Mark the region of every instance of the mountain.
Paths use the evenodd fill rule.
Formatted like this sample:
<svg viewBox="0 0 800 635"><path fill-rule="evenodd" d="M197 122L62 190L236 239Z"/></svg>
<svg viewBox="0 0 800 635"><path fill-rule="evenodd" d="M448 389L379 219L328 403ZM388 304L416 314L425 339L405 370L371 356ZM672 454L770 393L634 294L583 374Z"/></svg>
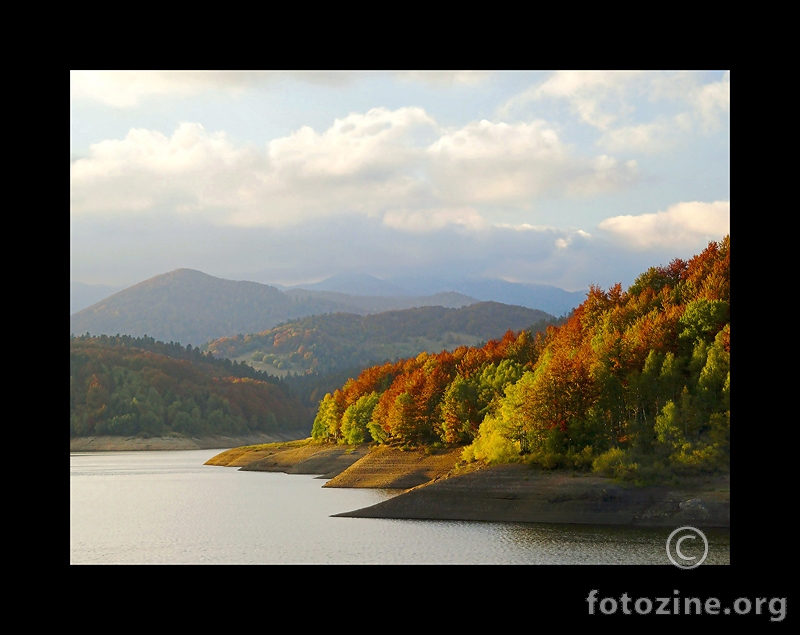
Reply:
<svg viewBox="0 0 800 635"><path fill-rule="evenodd" d="M292 288L285 291L286 295L296 298L322 298L359 308L358 313L363 314L378 313L393 310L399 310L427 306L440 306L448 308L459 308L480 302L476 299L456 292L446 292L423 296L370 296L352 295L330 291L314 291L301 288Z"/></svg>
<svg viewBox="0 0 800 635"><path fill-rule="evenodd" d="M541 310L552 315L565 316L585 300L588 290L569 291L550 285L531 283L511 282L498 278L470 277L440 277L434 273L423 276L398 275L383 280L366 274L350 273L337 274L319 282L286 286L270 282L271 272L264 271L256 273L241 274L240 278L269 284L284 291L297 293L301 289L317 293L336 293L349 295L348 303L353 304L352 296L394 298L416 298L447 293L457 293L479 301L491 301ZM381 310L406 308L423 305L405 303L401 306L389 307ZM338 302L344 299L336 298Z"/></svg>
<svg viewBox="0 0 800 635"><path fill-rule="evenodd" d="M414 295L399 286L366 274L348 273L335 275L319 282L292 286L295 289L299 288L317 291L327 291L359 296L403 296Z"/></svg>
<svg viewBox="0 0 800 635"><path fill-rule="evenodd" d="M390 296L358 296L329 291L294 289L283 292L273 286L249 281L235 281L217 278L192 269L179 269L152 278L113 294L70 316L70 332L74 334L150 336L165 342L173 341L197 346L221 337L260 332L285 321L311 315L341 312L363 315L385 311L432 305L456 308L476 303L477 299L455 293L445 293L422 297Z"/></svg>
<svg viewBox="0 0 800 635"><path fill-rule="evenodd" d="M425 295L446 290L461 293L485 301L491 301L537 309L556 316L566 315L585 300L588 290L570 292L554 286L530 283L518 283L510 282L500 279L482 278L443 279L432 277L401 277L393 278L389 281L408 290L411 294Z"/></svg>
<svg viewBox="0 0 800 635"><path fill-rule="evenodd" d="M287 320L308 315L342 311L358 312L358 308L323 298L292 298L273 287L253 282L224 280L190 269L179 269L151 278L117 293L70 316L70 332L79 335L86 333L114 335L150 336L162 341L198 345L217 338L238 333L257 332Z"/></svg>
<svg viewBox="0 0 800 635"><path fill-rule="evenodd" d="M402 357L415 357L424 351L433 352L476 344L501 337L508 331L519 331L524 329L543 330L548 324L557 322L553 316L537 310L491 302L482 302L459 308L447 308L439 306L419 307L364 316L343 313L313 316L291 321L258 333L221 338L209 343L205 348L216 356L249 363L256 369L275 372L308 372L331 373Z"/></svg>
<svg viewBox="0 0 800 635"><path fill-rule="evenodd" d="M108 297L121 290L124 287L104 285L90 285L74 281L70 281L70 315L96 303Z"/></svg>

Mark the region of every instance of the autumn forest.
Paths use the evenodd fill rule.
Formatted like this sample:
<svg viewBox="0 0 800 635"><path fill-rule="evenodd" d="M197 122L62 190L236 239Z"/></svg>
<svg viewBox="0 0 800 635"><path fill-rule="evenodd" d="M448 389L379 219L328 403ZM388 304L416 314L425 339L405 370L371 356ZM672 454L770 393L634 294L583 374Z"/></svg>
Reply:
<svg viewBox="0 0 800 635"><path fill-rule="evenodd" d="M668 473L682 474L730 470L730 237L726 236L686 262L679 259L643 272L629 289L591 287L584 302L565 319L515 331L477 346L463 346L374 365L348 375L287 377L281 379L192 347L127 336L70 336L70 435L200 435L309 428L315 442L343 444L377 443L409 447L463 447L463 460L490 463L524 461L541 467L592 470L612 476L646 482Z"/></svg>
<svg viewBox="0 0 800 635"><path fill-rule="evenodd" d="M730 240L727 236L687 262L679 259L648 270L625 292L619 284L606 291L594 286L565 324L534 335L524 329L478 348L465 347L368 368L322 400L313 427L313 438L335 443L464 444L464 460L493 463L523 460L548 468L563 467L590 469L616 477L647 481L665 472L690 473L730 469Z"/></svg>

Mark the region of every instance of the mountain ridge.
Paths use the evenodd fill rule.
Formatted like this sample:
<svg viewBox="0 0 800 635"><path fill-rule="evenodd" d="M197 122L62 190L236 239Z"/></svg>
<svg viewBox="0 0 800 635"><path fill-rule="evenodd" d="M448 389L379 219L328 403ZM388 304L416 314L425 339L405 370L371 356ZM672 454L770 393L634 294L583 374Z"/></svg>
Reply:
<svg viewBox="0 0 800 635"><path fill-rule="evenodd" d="M414 357L425 351L438 351L500 338L507 332L538 327L541 331L549 324L557 322L556 317L539 310L493 302L481 302L458 308L435 306L418 307L363 316L345 313L311 316L289 321L258 333L225 337L210 342L204 347L216 357L225 357L250 364L257 369L272 373L275 367L281 371L334 373L351 367L362 367L385 360Z"/></svg>
<svg viewBox="0 0 800 635"><path fill-rule="evenodd" d="M305 290L301 289L284 292L273 286L247 280L232 280L216 277L190 268L181 268L153 277L121 290L70 316L70 332L74 334L150 336L165 342L173 341L197 346L222 337L259 332L287 321L313 315L333 313L350 313L362 315L422 306L434 305L455 308L477 303L477 299L455 293L448 293L417 297L405 296L386 297L352 296L335 292Z"/></svg>

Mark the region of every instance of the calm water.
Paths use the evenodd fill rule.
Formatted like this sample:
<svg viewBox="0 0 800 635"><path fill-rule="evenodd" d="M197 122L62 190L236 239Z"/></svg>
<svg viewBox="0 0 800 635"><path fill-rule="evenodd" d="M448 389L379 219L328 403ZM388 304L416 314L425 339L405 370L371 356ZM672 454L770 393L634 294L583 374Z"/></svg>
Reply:
<svg viewBox="0 0 800 635"><path fill-rule="evenodd" d="M322 489L324 481L312 476L240 471L234 468L207 466L202 464L222 450L70 454L70 563L275 564L666 564L665 541L671 529L655 530L534 524L334 518L330 515L361 508L397 495L397 491L357 489ZM730 531L707 530L710 547L707 564L730 564Z"/></svg>

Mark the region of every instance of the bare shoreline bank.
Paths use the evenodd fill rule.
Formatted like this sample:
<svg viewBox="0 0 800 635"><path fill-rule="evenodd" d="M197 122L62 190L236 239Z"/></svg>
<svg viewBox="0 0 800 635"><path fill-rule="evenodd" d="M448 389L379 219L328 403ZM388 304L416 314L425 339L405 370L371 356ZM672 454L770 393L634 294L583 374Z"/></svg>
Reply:
<svg viewBox="0 0 800 635"><path fill-rule="evenodd" d="M70 452L96 452L184 450L224 449L244 446L289 441L307 438L309 434L308 430L279 431L271 434L260 434L236 436L187 437L177 436L155 437L150 438L115 436L101 436L79 437L70 439Z"/></svg>
<svg viewBox="0 0 800 635"><path fill-rule="evenodd" d="M686 479L682 483L640 487L591 474L533 469L523 464L508 464L487 467L475 464L458 466L461 448L441 449L435 451L382 446L349 446L309 442L307 431L285 431L271 435L225 436L199 438L177 437L140 438L134 437L88 437L71 440L70 452L93 452L220 449L206 464L233 467L243 470L309 474L328 480L322 487L337 488L379 488L404 490L398 496L366 508L340 513L337 517L573 524L591 524L666 527L730 528L730 474Z"/></svg>
<svg viewBox="0 0 800 635"><path fill-rule="evenodd" d="M533 469L523 464L510 464L485 467L475 465L455 470L460 454L460 448L430 452L389 447L343 446L326 444L290 443L261 448L234 448L209 459L208 464L228 466L250 471L276 471L298 474L313 474L329 479L322 487L356 487L398 489L407 490L399 495L370 507L337 514L338 517L435 520L469 520L491 522L527 522L672 527L682 526L730 528L730 474L684 479L681 483L642 487L591 474Z"/></svg>
<svg viewBox="0 0 800 635"><path fill-rule="evenodd" d="M678 528L683 525L707 528L730 528L730 475L697 479L677 485L639 486L619 483L607 478L564 471L540 471L518 463L487 467L467 474L459 474L414 488L401 495L366 508L337 514L342 517L432 520L465 520L495 522L537 522L541 523L618 525Z"/></svg>

